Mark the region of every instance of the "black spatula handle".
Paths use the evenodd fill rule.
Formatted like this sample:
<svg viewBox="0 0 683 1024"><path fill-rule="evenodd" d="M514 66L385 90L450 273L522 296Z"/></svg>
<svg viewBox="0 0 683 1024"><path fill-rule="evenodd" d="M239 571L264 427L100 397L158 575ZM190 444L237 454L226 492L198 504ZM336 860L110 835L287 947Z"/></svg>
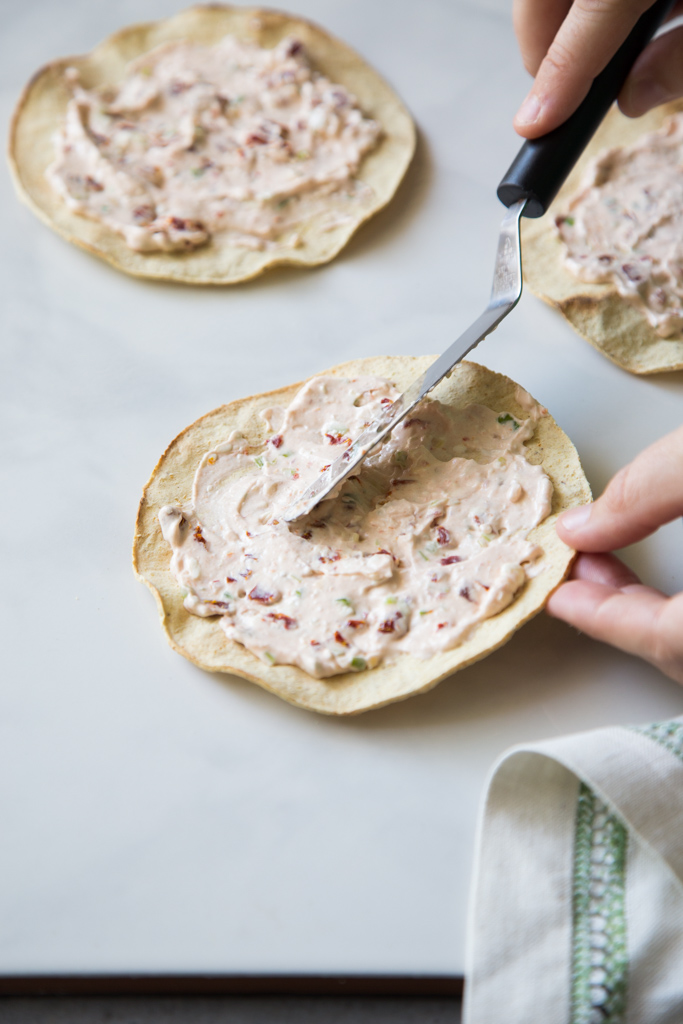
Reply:
<svg viewBox="0 0 683 1024"><path fill-rule="evenodd" d="M625 41L605 68L595 79L586 97L578 108L563 124L538 139L526 141L498 186L497 193L500 200L508 207L523 198L528 200L523 215L534 218L544 214L612 104L616 99L636 59L651 39L674 5L674 0L657 0L654 4L642 15Z"/></svg>

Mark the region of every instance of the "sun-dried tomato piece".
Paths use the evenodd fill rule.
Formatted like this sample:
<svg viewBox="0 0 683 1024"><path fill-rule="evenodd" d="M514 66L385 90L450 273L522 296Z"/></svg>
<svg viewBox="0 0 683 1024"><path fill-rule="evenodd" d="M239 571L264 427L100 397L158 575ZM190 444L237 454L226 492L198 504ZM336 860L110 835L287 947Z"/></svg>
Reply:
<svg viewBox="0 0 683 1024"><path fill-rule="evenodd" d="M202 533L201 525L198 525L195 529L193 535L196 541L205 545L205 547L207 543Z"/></svg>
<svg viewBox="0 0 683 1024"><path fill-rule="evenodd" d="M437 543L442 546L448 544L450 541L450 533L445 527L439 526L437 528Z"/></svg>
<svg viewBox="0 0 683 1024"><path fill-rule="evenodd" d="M134 208L133 213L133 217L136 221L145 222L153 221L155 214L154 208L148 204L144 204Z"/></svg>
<svg viewBox="0 0 683 1024"><path fill-rule="evenodd" d="M226 582L232 583L237 581L235 580L237 579L228 576L226 578Z"/></svg>
<svg viewBox="0 0 683 1024"><path fill-rule="evenodd" d="M382 633L391 633L395 631L396 623L402 616L402 612L396 612L392 618L386 620L378 626L378 631Z"/></svg>
<svg viewBox="0 0 683 1024"><path fill-rule="evenodd" d="M440 565L448 565L457 563L463 560L461 557L456 555L453 555L442 558L440 561Z"/></svg>
<svg viewBox="0 0 683 1024"><path fill-rule="evenodd" d="M348 642L347 642L339 631L335 631L334 637L336 642L343 646L348 646Z"/></svg>
<svg viewBox="0 0 683 1024"><path fill-rule="evenodd" d="M267 605L275 603L278 599L278 594L265 590L264 588L257 584L248 594L249 599Z"/></svg>
<svg viewBox="0 0 683 1024"><path fill-rule="evenodd" d="M464 586L459 590L459 595L468 601L472 602L473 600L470 593L469 587Z"/></svg>
<svg viewBox="0 0 683 1024"><path fill-rule="evenodd" d="M297 627L297 620L283 613L268 613L267 618L276 621L280 621L284 625L285 629L289 630Z"/></svg>
<svg viewBox="0 0 683 1024"><path fill-rule="evenodd" d="M280 448L283 442L283 437L280 435L276 435L270 439L270 443L276 448Z"/></svg>
<svg viewBox="0 0 683 1024"><path fill-rule="evenodd" d="M347 620L346 626L355 629L367 627L367 623L363 620L353 619Z"/></svg>

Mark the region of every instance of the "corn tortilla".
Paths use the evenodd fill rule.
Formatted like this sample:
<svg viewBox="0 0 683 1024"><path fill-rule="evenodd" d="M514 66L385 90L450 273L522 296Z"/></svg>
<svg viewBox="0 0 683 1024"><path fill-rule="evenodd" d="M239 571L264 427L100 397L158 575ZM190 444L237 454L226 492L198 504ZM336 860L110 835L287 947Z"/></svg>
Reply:
<svg viewBox="0 0 683 1024"><path fill-rule="evenodd" d="M591 493L574 446L550 416L542 417L527 447L531 463L541 463L554 487L551 515L528 535L543 549L543 572L528 580L510 606L479 624L469 638L457 647L424 661L402 653L391 663L381 663L377 668L317 680L294 665L267 665L240 644L228 639L216 618L201 618L186 612L180 589L170 571L170 550L162 536L157 516L160 508L169 503L187 506L191 502L192 482L202 455L237 429L254 445L266 438L267 428L258 413L274 404L288 405L301 386L302 381L284 388L229 403L205 415L179 434L161 457L144 490L137 517L133 554L134 571L155 595L163 628L172 647L207 671L232 673L258 684L295 705L326 714L345 715L361 712L429 690L445 677L485 656L506 642L519 627L543 607L548 596L568 574L575 553L556 536L554 525L557 515L566 508L590 501ZM524 419L529 415L516 399L516 383L475 363L464 362L435 389L434 397L459 407L476 402ZM433 357L375 357L347 362L325 372L339 376L379 375L392 380L401 391L433 361Z"/></svg>
<svg viewBox="0 0 683 1024"><path fill-rule="evenodd" d="M38 71L24 89L13 118L9 144L9 163L18 194L44 222L67 239L132 275L195 284L229 284L253 278L275 264L315 265L329 261L340 251L362 222L385 206L393 196L411 160L415 146L415 130L410 115L388 84L356 52L309 21L276 11L215 4L193 7L162 21L130 26L111 36L86 55L56 60ZM84 88L93 88L117 82L130 61L167 41L187 40L208 45L230 33L269 48L290 34L302 41L313 66L354 93L364 114L379 121L384 133L377 146L363 160L357 177L373 189L373 203L358 210L355 218L330 230L322 230L319 216L301 226L302 244L295 250L254 251L228 244L218 233L206 246L184 253L138 253L128 247L122 237L104 225L70 211L45 178L45 171L53 158L52 136L63 120L70 94L63 77L66 67L78 68Z"/></svg>
<svg viewBox="0 0 683 1024"><path fill-rule="evenodd" d="M615 105L610 111L545 216L537 220L524 220L522 230L524 278L531 291L559 310L581 336L619 366L636 374L650 374L683 369L683 338L680 334L667 339L659 337L638 305L622 297L612 283L593 284L581 281L563 266L564 247L554 228L555 217L564 211L571 196L579 190L588 163L604 149L633 145L642 135L662 127L667 118L683 109L683 101L679 100L658 108L637 119L626 118Z"/></svg>

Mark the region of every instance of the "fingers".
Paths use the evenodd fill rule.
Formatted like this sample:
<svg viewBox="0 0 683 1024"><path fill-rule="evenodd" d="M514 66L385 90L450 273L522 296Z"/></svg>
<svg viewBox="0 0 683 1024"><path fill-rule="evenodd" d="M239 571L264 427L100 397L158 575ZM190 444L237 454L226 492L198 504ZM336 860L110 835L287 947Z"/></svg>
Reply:
<svg viewBox="0 0 683 1024"><path fill-rule="evenodd" d="M642 13L651 6L652 0L574 0L556 34L540 66L532 89L515 117L514 126L518 133L527 138L537 138L564 122L585 97L595 76L604 68L631 30Z"/></svg>
<svg viewBox="0 0 683 1024"><path fill-rule="evenodd" d="M513 23L525 69L534 77L554 38L569 10L572 0L513 0Z"/></svg>
<svg viewBox="0 0 683 1024"><path fill-rule="evenodd" d="M669 599L659 592L639 583L627 582L620 586L587 578L577 578L561 586L550 598L547 607L548 613L567 622L593 638L610 644L653 663L669 676L683 683L683 593ZM578 568L578 574L593 573L594 567ZM631 576L630 571L623 567L625 578Z"/></svg>
<svg viewBox="0 0 683 1024"><path fill-rule="evenodd" d="M653 41L638 58L619 97L619 106L623 113L630 117L638 117L653 107L676 98L683 96L683 27L667 32Z"/></svg>
<svg viewBox="0 0 683 1024"><path fill-rule="evenodd" d="M560 516L557 526L558 535L568 544L580 551L603 552L615 550L640 540L652 533L660 526L683 514L683 428L679 428L645 450L611 480L602 496L592 504L572 509Z"/></svg>
<svg viewBox="0 0 683 1024"><path fill-rule="evenodd" d="M617 589L622 589L627 586L640 584L640 580L635 573L615 556L611 554L582 554L576 560L572 569L570 578L610 586Z"/></svg>

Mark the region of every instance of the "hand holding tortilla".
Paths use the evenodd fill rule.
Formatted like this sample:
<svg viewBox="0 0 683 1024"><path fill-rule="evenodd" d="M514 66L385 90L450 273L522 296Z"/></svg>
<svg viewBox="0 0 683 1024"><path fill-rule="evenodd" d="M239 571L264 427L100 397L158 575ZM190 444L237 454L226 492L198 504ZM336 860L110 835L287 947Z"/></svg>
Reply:
<svg viewBox="0 0 683 1024"><path fill-rule="evenodd" d="M602 70L643 13L653 6L654 0L641 0L627 4L619 0L597 5L560 0L515 0L513 7L514 24L525 67L535 78L532 88L517 114L514 123L519 134L530 139L538 138L565 122L584 98L593 79ZM619 96L619 106L627 116L638 117L655 106L683 96L683 28L677 28L652 41L637 60Z"/></svg>
<svg viewBox="0 0 683 1024"><path fill-rule="evenodd" d="M557 531L562 539L582 552L574 565L570 581L562 585L550 598L546 610L590 635L650 661L666 674L683 684L683 592L669 597L641 582L636 575L610 552L643 539L683 514L683 427L649 447L614 477L601 497L592 504L568 511L558 519Z"/></svg>

